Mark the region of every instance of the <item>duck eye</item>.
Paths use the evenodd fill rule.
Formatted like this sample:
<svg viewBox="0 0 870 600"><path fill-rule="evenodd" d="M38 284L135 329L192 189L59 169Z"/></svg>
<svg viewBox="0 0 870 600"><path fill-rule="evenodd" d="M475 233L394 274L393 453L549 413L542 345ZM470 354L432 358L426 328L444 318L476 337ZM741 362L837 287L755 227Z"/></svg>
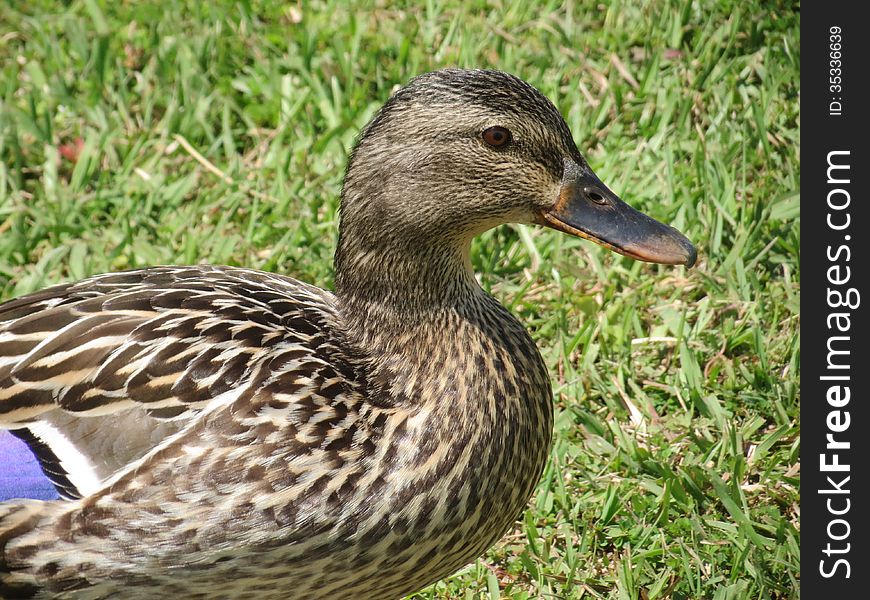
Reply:
<svg viewBox="0 0 870 600"><path fill-rule="evenodd" d="M494 126L488 128L483 131L482 136L483 140L489 145L495 148L500 148L506 146L512 139L512 133L507 129L500 126Z"/></svg>

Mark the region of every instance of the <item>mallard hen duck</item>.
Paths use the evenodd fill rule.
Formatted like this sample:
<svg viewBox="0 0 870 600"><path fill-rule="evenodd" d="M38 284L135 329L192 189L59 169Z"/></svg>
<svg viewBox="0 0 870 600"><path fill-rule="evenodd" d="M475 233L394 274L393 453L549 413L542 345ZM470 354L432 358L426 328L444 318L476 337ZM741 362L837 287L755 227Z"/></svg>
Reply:
<svg viewBox="0 0 870 600"><path fill-rule="evenodd" d="M218 266L159 267L99 276L54 287L0 305L0 424L25 440L64 500L15 500L0 505L0 594L4 597L153 598L163 594L188 599L399 598L446 576L479 556L511 526L531 496L549 453L553 417L549 377L534 343L520 322L477 284L469 261L470 241L477 234L503 223L537 223L588 239L639 260L692 266L696 250L682 234L630 208L596 177L576 147L559 111L536 89L508 73L451 69L421 75L395 93L365 128L350 158L342 191L334 293L273 273Z"/></svg>

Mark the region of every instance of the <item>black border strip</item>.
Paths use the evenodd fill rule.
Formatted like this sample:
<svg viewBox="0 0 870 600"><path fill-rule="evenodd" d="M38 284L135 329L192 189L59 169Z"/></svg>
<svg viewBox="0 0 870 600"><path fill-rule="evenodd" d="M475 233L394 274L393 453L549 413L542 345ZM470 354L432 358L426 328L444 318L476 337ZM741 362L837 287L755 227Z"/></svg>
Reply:
<svg viewBox="0 0 870 600"><path fill-rule="evenodd" d="M801 591L804 598L867 598L868 521L870 477L870 417L864 369L870 370L865 318L870 302L867 287L867 258L870 221L867 217L870 133L867 116L869 109L866 80L870 73L870 29L860 13L864 3L811 2L802 8L801 61L802 215L810 227L802 233L802 361L801 410L802 431L801 536Z"/></svg>

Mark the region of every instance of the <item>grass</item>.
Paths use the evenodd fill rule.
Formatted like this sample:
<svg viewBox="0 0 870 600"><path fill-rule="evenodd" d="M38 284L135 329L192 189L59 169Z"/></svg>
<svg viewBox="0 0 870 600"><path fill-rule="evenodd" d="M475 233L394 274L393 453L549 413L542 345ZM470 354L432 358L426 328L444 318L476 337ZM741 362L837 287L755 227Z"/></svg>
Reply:
<svg viewBox="0 0 870 600"><path fill-rule="evenodd" d="M582 0L570 2L506 0L485 2L363 3L350 13L339 0L304 3L157 1L132 2L36 0L30 3L4 2L0 44L0 300L94 273L148 265L211 262L278 271L330 287L339 189L347 156L357 132L394 88L418 73L447 65L492 67L516 73L546 93L560 109L598 175L631 204L683 230L701 249L700 265L690 270L635 263L585 242L534 228L502 227L474 241L474 265L484 284L532 329L553 378L558 421L552 459L521 523L475 564L414 598L603 598L624 600L798 598L799 572L799 33L798 3Z"/></svg>

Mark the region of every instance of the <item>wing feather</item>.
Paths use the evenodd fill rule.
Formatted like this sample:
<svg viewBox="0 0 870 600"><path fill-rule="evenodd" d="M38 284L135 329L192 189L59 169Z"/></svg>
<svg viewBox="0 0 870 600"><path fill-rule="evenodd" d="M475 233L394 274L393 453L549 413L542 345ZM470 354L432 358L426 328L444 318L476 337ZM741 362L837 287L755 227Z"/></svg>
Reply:
<svg viewBox="0 0 870 600"><path fill-rule="evenodd" d="M334 316L332 294L288 278L244 269L200 266L196 267L164 267L97 276L72 284L59 285L0 305L0 426L12 429L30 444L45 470L65 496L72 497L92 490L94 477L101 482L174 435L215 397L248 385L255 371L262 382L263 369L283 368L287 360L305 360L306 354L315 355L324 341L323 324ZM89 465L89 473L70 473L77 465Z"/></svg>

